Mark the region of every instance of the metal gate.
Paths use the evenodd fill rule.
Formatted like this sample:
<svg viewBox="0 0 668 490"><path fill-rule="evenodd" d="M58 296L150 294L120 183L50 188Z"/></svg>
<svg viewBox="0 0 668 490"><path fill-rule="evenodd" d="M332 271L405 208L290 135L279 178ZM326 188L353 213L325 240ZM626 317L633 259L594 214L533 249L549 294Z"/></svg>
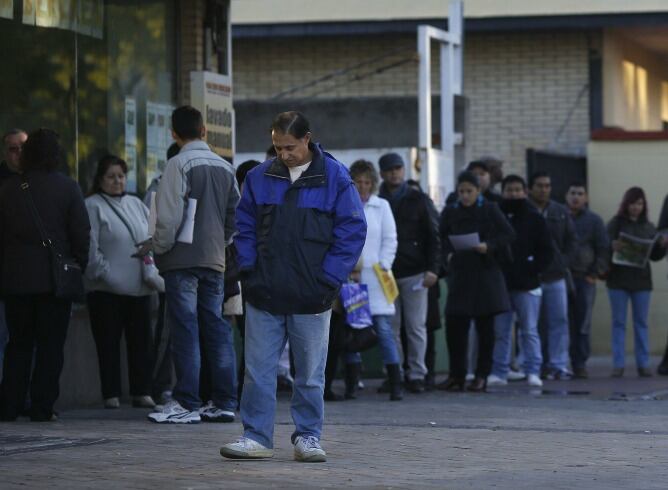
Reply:
<svg viewBox="0 0 668 490"><path fill-rule="evenodd" d="M545 171L550 175L552 186L552 198L558 202L564 203L566 193L570 184L575 181L587 183L587 159L583 156L569 155L546 151L531 149L531 148L526 151L527 175L529 176L538 171Z"/></svg>

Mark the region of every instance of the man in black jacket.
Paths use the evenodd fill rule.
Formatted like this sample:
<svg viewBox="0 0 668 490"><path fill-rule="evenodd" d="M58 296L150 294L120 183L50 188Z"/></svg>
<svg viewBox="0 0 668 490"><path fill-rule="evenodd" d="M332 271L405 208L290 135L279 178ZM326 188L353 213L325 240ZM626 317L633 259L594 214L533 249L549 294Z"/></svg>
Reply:
<svg viewBox="0 0 668 490"><path fill-rule="evenodd" d="M392 268L400 293L395 303L396 313L393 319L393 327L401 358L406 357L408 368L408 390L416 394L424 391L424 381L427 370L424 362L427 345L427 334L426 321L428 301L428 289L436 283L440 266L440 241L438 229L438 214L428 196L408 186L405 180L405 167L402 157L395 153L387 153L380 158L379 165L383 181L379 195L390 202L397 227L398 245L396 257ZM407 354L401 349L400 333L402 314L407 338Z"/></svg>
<svg viewBox="0 0 668 490"><path fill-rule="evenodd" d="M529 182L530 201L546 220L553 246L553 260L541 275L542 300L539 327L543 351L544 374L547 379L566 380L572 378L568 367L569 357L568 292L573 290L572 276L569 268L576 241L576 235L574 225L567 208L551 199L551 177L545 172L539 171L532 175Z"/></svg>
<svg viewBox="0 0 668 490"><path fill-rule="evenodd" d="M660 216L657 228L660 232L665 234L668 229L668 194L664 199ZM658 375L668 375L668 340L667 342L662 360L657 369Z"/></svg>
<svg viewBox="0 0 668 490"><path fill-rule="evenodd" d="M574 223L577 235L577 243L571 262L574 290L569 299L570 343L570 355L574 378L587 378L586 362L590 353L590 338L592 314L596 290L596 280L607 270L609 257L609 242L605 225L600 216L588 209L588 194L584 182L572 182L566 194L566 202Z"/></svg>
<svg viewBox="0 0 668 490"><path fill-rule="evenodd" d="M540 375L542 360L540 339L537 330L542 295L539 275L546 269L552 259L552 247L545 219L526 200L526 182L518 175L509 175L502 182L503 201L499 205L516 232L516 239L512 245L512 261L506 260L502 265L507 287L510 293L512 310L495 317L495 340L492 373L487 380L490 385L506 385L511 356L511 346L513 319L516 314L519 323L522 353L524 362L523 368L530 386L542 386Z"/></svg>

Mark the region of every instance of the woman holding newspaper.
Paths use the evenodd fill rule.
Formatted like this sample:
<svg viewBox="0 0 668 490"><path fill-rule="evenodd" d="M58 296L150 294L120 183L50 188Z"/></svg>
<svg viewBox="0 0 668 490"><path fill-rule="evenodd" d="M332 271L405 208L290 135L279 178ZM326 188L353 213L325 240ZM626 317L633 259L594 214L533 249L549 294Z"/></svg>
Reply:
<svg viewBox="0 0 668 490"><path fill-rule="evenodd" d="M647 201L643 189L635 186L627 190L617 213L608 224L608 234L611 240L612 257L607 283L612 313L612 327L613 377L623 377L625 362L625 332L627 313L627 304L631 302L633 314L634 344L637 371L639 376L644 377L652 376L649 368L649 350L648 317L652 286L651 269L648 261L658 261L666 255L666 239L658 234L655 227L648 219Z"/></svg>
<svg viewBox="0 0 668 490"><path fill-rule="evenodd" d="M463 390L467 367L467 350L468 333L471 321L475 322L479 341L477 366L474 381L467 387L469 391L481 392L486 390L487 378L491 371L494 340L494 316L510 309L509 298L503 274L497 260L507 254L508 247L515 237L514 230L496 204L488 202L482 195L477 177L472 172L462 172L457 181L457 202L445 208L441 216L440 230L443 253L443 263L447 264L448 295L446 309L446 334L450 363L450 377L438 387L448 391Z"/></svg>

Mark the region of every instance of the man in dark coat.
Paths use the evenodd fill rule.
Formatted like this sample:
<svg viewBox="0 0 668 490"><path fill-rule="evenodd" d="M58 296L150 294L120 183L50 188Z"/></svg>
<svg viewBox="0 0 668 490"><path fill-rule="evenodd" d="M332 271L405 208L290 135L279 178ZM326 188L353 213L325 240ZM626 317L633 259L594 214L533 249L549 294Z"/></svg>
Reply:
<svg viewBox="0 0 668 490"><path fill-rule="evenodd" d="M659 231L665 233L668 229L668 195L666 195L663 203L661 212L659 220L657 227ZM668 375L668 340L667 342L662 360L657 369L658 375Z"/></svg>
<svg viewBox="0 0 668 490"><path fill-rule="evenodd" d="M575 228L567 208L551 199L551 177L545 172L536 172L531 177L529 183L530 201L547 221L553 246L553 261L543 272L541 278L542 297L541 314L539 325L543 354L544 375L548 379L566 380L571 378L569 367L569 333L568 310L568 292L573 290L572 278L569 266L576 242Z"/></svg>
<svg viewBox="0 0 668 490"><path fill-rule="evenodd" d="M521 350L524 362L523 368L530 386L542 386L540 375L542 360L540 340L537 329L541 302L540 276L552 259L552 246L545 220L526 199L527 189L524 179L516 175L509 175L502 181L502 192L503 200L499 206L513 227L517 236L511 247L512 261L507 261L502 264L505 279L510 294L511 310L495 317L495 339L492 374L488 378L489 385L503 385L507 384L512 347L512 333L513 321L516 315L521 335Z"/></svg>
<svg viewBox="0 0 668 490"><path fill-rule="evenodd" d="M589 210L587 189L583 182L575 182L570 185L566 195L566 201L573 220L577 235L577 244L571 262L574 291L569 297L570 349L571 364L575 378L587 378L586 362L590 353L590 338L592 314L596 290L596 280L607 271L609 256L609 242L604 222L599 215Z"/></svg>
<svg viewBox="0 0 668 490"><path fill-rule="evenodd" d="M426 322L428 306L428 289L437 282L440 265L440 243L438 231L438 215L429 197L423 193L410 187L405 180L405 168L403 158L395 153L389 153L382 156L378 162L383 183L378 194L390 202L397 228L398 245L396 257L392 268L400 293L395 303L396 313L392 321L397 345L401 358L407 360L408 368L406 375L408 379L407 389L414 394L424 392L424 381L427 370L425 363L425 355L427 347L427 331ZM407 352L402 351L400 334L402 315L407 339Z"/></svg>

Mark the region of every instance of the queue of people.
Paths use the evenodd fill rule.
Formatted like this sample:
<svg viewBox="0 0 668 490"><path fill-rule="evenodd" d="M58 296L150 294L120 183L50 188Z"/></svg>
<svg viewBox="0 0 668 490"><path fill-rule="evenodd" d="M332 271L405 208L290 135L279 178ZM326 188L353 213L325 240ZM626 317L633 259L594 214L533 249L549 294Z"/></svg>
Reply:
<svg viewBox="0 0 668 490"><path fill-rule="evenodd" d="M74 181L58 171L65 157L56 132L11 130L3 137L4 161L0 168L0 283L4 313L0 314L3 372L0 388L0 419L14 420L26 411L34 421L55 420L64 345L73 301L86 302L99 363L101 398L107 409L121 406L121 337L125 337L132 406L152 409L148 420L161 424L235 421L238 409L244 430L239 439L220 448L227 458L271 458L278 375L291 379L294 457L300 461L323 462L327 456L320 444L325 402L356 398L362 369L360 353L345 347L346 312L338 297L342 285L349 282L366 285L371 330L377 339L387 378L379 389L393 401L428 390L485 392L488 385L503 385L518 377L539 388L545 379L587 378L596 282L605 279L612 311L612 376L624 376L626 310L631 303L637 375L649 377L648 317L652 286L650 262L664 258L668 241L648 219L647 200L642 188L629 188L608 226L589 207L586 184L573 181L562 205L553 200L550 174L535 172L527 181L517 175L502 176L484 160L473 161L459 176L440 216L429 196L406 178L406 164L400 155L388 152L375 163L360 159L347 168L315 142L307 118L299 112L280 113L270 126L273 151L264 162L246 161L236 169L209 149L201 112L186 105L172 112L173 145L164 174L152 182L144 202L126 192L127 164L114 154L100 158L87 198ZM435 385L434 336L444 318L449 364L449 378ZM622 258L629 240L648 244L647 260L639 265ZM344 367L345 394L339 395L331 387L341 360ZM238 366L232 324L238 325L244 348ZM397 299L389 299L380 277L393 277ZM444 312L439 312L439 277L448 285ZM668 227L668 197L658 228ZM658 373L668 375L668 347ZM474 374L467 385L469 366L475 356Z"/></svg>

